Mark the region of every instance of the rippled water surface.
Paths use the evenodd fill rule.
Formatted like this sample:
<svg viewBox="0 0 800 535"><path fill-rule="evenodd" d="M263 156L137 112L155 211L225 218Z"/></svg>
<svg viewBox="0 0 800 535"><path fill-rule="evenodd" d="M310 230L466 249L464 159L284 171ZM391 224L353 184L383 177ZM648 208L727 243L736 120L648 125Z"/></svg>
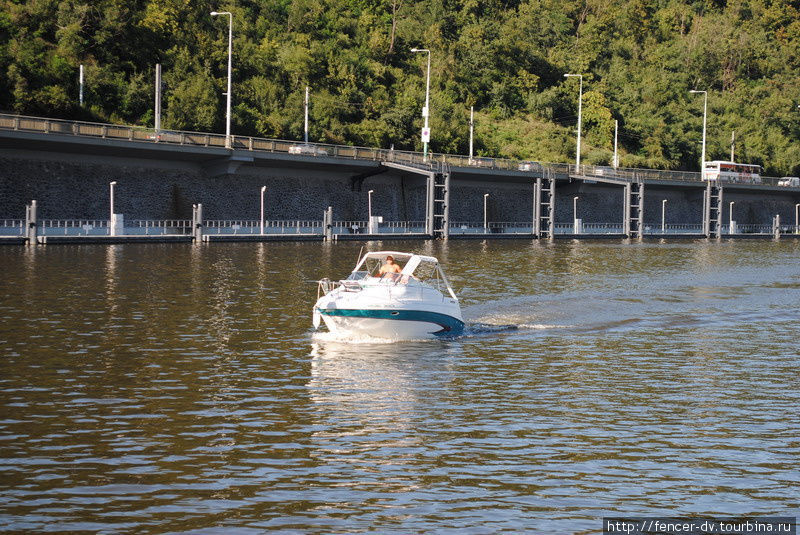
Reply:
<svg viewBox="0 0 800 535"><path fill-rule="evenodd" d="M313 279L345 276L356 262L359 244L274 244L7 247L0 251L0 530L50 531L248 533L275 530L294 532L490 532L595 533L604 515L797 515L800 508L800 340L800 242L788 241L647 243L589 242L530 243L526 241L370 244L370 249L415 250L440 257L462 301L468 334L458 339L396 344L344 343L311 333L311 306L317 294Z"/></svg>

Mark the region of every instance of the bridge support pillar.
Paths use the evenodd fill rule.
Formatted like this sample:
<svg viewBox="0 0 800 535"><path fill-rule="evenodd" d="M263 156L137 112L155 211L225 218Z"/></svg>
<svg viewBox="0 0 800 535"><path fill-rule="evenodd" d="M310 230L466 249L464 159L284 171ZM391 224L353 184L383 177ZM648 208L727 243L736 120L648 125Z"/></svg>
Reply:
<svg viewBox="0 0 800 535"><path fill-rule="evenodd" d="M192 230L193 235L195 244L199 244L202 242L203 232L203 208L202 204L194 204L193 207Z"/></svg>
<svg viewBox="0 0 800 535"><path fill-rule="evenodd" d="M26 206L26 212L25 235L26 236L28 245L36 245L37 243L38 220L37 215L37 200L32 200L30 204Z"/></svg>
<svg viewBox="0 0 800 535"><path fill-rule="evenodd" d="M333 211L330 205L323 213L323 233L325 241L333 241Z"/></svg>

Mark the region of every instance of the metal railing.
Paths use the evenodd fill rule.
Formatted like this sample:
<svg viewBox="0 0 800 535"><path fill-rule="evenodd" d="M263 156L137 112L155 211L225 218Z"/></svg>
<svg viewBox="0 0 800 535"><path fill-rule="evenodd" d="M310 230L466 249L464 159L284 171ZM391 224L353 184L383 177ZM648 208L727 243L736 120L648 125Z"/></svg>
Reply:
<svg viewBox="0 0 800 535"><path fill-rule="evenodd" d="M192 220L131 220L124 222L123 233L127 235L189 235L192 231Z"/></svg>
<svg viewBox="0 0 800 535"><path fill-rule="evenodd" d="M0 235L5 236L21 236L25 234L25 220L19 219L0 219Z"/></svg>
<svg viewBox="0 0 800 535"><path fill-rule="evenodd" d="M594 235L601 234L624 234L624 228L622 223L589 223L581 222L581 231L576 233L575 230L575 222L566 223L558 222L554 224L554 234L590 234Z"/></svg>
<svg viewBox="0 0 800 535"><path fill-rule="evenodd" d="M702 183L700 172L674 171L589 165L576 166L571 164L538 162L522 160L430 153L427 160L422 153L388 149L304 142L232 135L231 148L241 150L284 153L304 157L320 157L391 162L434 170L447 166L451 167L508 171L528 173L535 177L547 173L564 178L571 176L628 181L672 181ZM0 128L8 130L71 135L173 145L225 148L226 137L221 134L166 130L157 131L145 127L74 121L4 114L0 114ZM761 185L785 187L797 191L800 187L779 185L780 177L762 177Z"/></svg>
<svg viewBox="0 0 800 535"><path fill-rule="evenodd" d="M662 234L703 234L703 224L666 224L662 229L662 225L655 225L645 226L643 233L655 235Z"/></svg>
<svg viewBox="0 0 800 535"><path fill-rule="evenodd" d="M95 220L75 219L65 220L43 219L38 222L38 234L43 236L54 235L109 235L109 220Z"/></svg>
<svg viewBox="0 0 800 535"><path fill-rule="evenodd" d="M774 233L774 226L771 224L737 224L737 233L742 234L770 234ZM729 232L729 227L726 225L722 227L723 232Z"/></svg>
<svg viewBox="0 0 800 535"><path fill-rule="evenodd" d="M203 222L204 234L230 234L234 235L249 234L261 234L261 222L257 220L207 220ZM273 220L264 222L264 234L322 234L322 221L302 220Z"/></svg>

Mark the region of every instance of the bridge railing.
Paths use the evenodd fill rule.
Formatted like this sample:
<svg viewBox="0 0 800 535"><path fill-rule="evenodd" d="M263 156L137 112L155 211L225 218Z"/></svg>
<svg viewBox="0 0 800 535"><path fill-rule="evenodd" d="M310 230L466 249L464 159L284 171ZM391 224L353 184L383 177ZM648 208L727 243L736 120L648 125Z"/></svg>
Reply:
<svg viewBox="0 0 800 535"><path fill-rule="evenodd" d="M575 176L605 178L627 181L665 181L702 182L700 173L693 172L630 168L614 168L610 166L583 165L578 166L560 163L550 163L508 159L432 153L426 157L418 152L376 148L292 141L233 135L230 140L232 149L285 153L300 156L394 162L431 169L438 169L445 165L452 167L495 170L529 173L535 177L548 173L560 176ZM224 148L226 144L226 135L186 131L160 130L144 127L0 114L0 129L70 135L155 143ZM762 177L762 185L779 186L779 177ZM796 187L784 186L788 189L800 189Z"/></svg>

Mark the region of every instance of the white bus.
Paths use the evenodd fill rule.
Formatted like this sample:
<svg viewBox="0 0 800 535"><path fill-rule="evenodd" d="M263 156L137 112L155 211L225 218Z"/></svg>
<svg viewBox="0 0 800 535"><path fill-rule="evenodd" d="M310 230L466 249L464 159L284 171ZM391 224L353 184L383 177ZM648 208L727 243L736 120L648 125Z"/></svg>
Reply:
<svg viewBox="0 0 800 535"><path fill-rule="evenodd" d="M709 161L705 163L703 175L703 180L738 183L750 183L759 184L762 182L760 174L761 172L761 166L753 164L746 164L724 161Z"/></svg>

